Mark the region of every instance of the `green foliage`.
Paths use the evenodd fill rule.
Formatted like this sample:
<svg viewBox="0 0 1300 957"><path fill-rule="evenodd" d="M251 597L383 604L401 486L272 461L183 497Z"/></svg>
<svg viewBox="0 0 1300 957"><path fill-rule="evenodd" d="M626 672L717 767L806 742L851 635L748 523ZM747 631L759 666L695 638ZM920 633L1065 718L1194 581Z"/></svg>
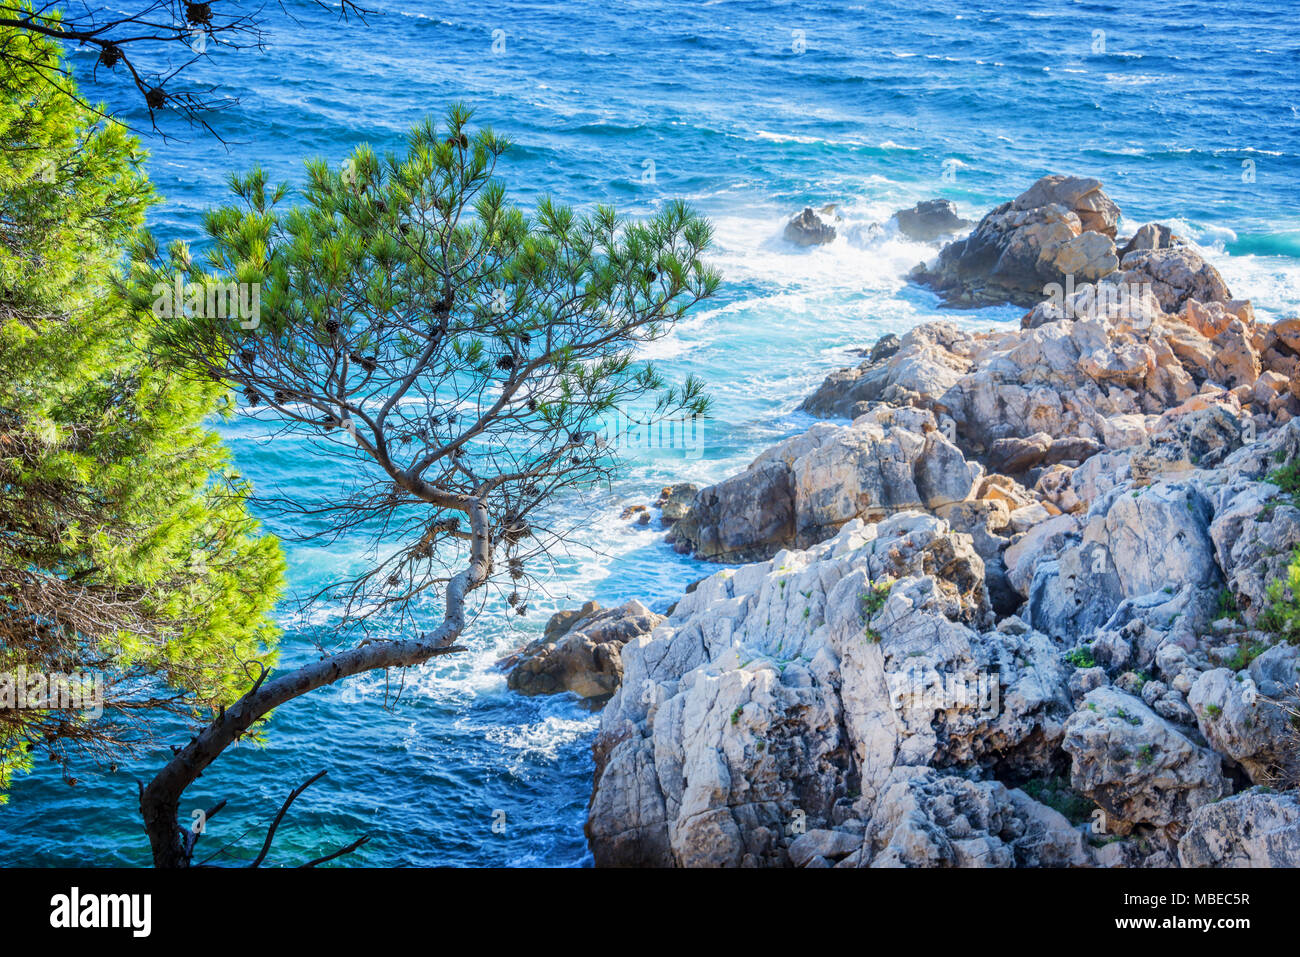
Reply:
<svg viewBox="0 0 1300 957"><path fill-rule="evenodd" d="M1257 621L1258 626L1276 634L1283 640L1295 645L1300 645L1300 547L1296 547L1282 577L1270 583L1266 590L1269 604L1261 613Z"/></svg>
<svg viewBox="0 0 1300 957"><path fill-rule="evenodd" d="M106 718L94 721L83 711L0 709L0 790L42 750L61 761L76 749L103 760L148 738L143 706L158 705L186 713L231 702L249 682L246 663L268 662L277 636L268 616L281 587L282 560L277 543L260 535L244 504L245 488L204 419L229 403L220 385L193 383L142 354L142 325L113 290L124 252L154 198L136 141L36 76L59 65L57 48L42 39L0 27L0 42L25 55L0 61L0 605L0 673L101 673L104 678ZM132 713L132 734L123 734L121 715Z"/></svg>
<svg viewBox="0 0 1300 957"><path fill-rule="evenodd" d="M878 582L867 582L868 587L859 596L861 617L866 624L864 628L864 633L868 640L874 643L881 640L881 635L871 627L870 622L879 611L884 607L894 583L892 579L888 579Z"/></svg>
<svg viewBox="0 0 1300 957"><path fill-rule="evenodd" d="M1269 644L1253 639L1244 639L1238 645L1232 656L1225 662L1225 666L1235 672L1240 671L1248 667L1253 660L1269 648Z"/></svg>
<svg viewBox="0 0 1300 957"><path fill-rule="evenodd" d="M1280 578L1268 584L1266 591L1269 603L1261 612L1257 620L1257 625L1291 644L1300 644L1300 545L1294 549L1290 561ZM1268 480L1282 489L1283 503L1300 508L1300 458L1293 457L1268 475ZM1278 457L1280 463L1285 456L1279 448ZM1270 502L1270 507L1278 503Z"/></svg>
<svg viewBox="0 0 1300 957"><path fill-rule="evenodd" d="M1091 653L1090 649L1081 647L1073 649L1064 655L1065 660L1072 665L1077 668L1083 669L1095 667L1096 663Z"/></svg>
<svg viewBox="0 0 1300 957"><path fill-rule="evenodd" d="M1020 788L1033 799L1061 813L1073 824L1078 825L1088 822L1097 805L1071 788L1068 779L1060 776L1049 776L1030 780Z"/></svg>
<svg viewBox="0 0 1300 957"><path fill-rule="evenodd" d="M544 537L526 517L555 499L559 490L604 480L615 465L616 449L594 440L615 413L639 419L708 411L708 399L697 380L672 388L639 354L646 344L668 334L687 308L715 292L720 278L701 259L712 239L709 224L675 201L644 221L626 219L604 205L582 214L543 197L532 215L510 201L494 170L510 144L487 129L471 130L469 110L453 105L440 125L428 119L411 130L405 151L381 157L362 146L339 167L309 161L306 185L291 205L288 187L272 185L260 169L231 179L235 201L206 215L206 252L196 259L182 243L163 250L148 236L135 247L131 296L140 310L160 306L178 278L200 290L236 283L257 289L261 309L255 326L203 308L157 323L153 345L174 360L239 387L249 403L314 441L334 467L357 475L357 492L310 503L329 534L352 530L364 515L375 540L389 528L379 565L340 588L348 621L378 610L400 614L414 598L444 589L450 568L464 565L470 540L502 547L518 589L526 589L525 566L545 551ZM478 520L481 502L490 527L447 532L446 521Z"/></svg>
<svg viewBox="0 0 1300 957"><path fill-rule="evenodd" d="M1218 594L1214 616L1217 620L1225 618L1240 622L1242 620L1237 598L1229 588L1221 588Z"/></svg>

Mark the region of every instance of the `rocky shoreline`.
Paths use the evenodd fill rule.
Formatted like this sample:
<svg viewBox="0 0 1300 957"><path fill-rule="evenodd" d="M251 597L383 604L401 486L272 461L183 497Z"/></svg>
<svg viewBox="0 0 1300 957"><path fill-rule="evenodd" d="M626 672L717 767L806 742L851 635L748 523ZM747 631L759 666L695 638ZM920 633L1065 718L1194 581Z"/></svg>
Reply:
<svg viewBox="0 0 1300 957"><path fill-rule="evenodd" d="M700 582L662 618L635 602L613 612L588 611L586 621L522 654L511 684L611 695L601 717L587 834L597 866L1300 866L1300 551L1300 319L1264 324L1195 250L1156 223L1118 240L1119 208L1096 180L1051 175L996 209L911 275L957 307L1012 301L1028 309L1017 330L973 332L938 321L878 341L859 367L834 371L801 408L827 420L762 452L746 470L708 488L664 490L674 547L724 566ZM796 219L803 243L823 232L808 209ZM914 213L934 215L950 233L953 211L920 203Z"/></svg>

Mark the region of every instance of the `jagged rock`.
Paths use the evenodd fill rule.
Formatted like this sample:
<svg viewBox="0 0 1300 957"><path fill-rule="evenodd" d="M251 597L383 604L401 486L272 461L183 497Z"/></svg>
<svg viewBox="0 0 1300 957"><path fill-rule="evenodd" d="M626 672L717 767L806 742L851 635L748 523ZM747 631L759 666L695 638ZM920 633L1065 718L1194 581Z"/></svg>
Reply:
<svg viewBox="0 0 1300 957"><path fill-rule="evenodd" d="M863 839L862 834L840 830L814 829L799 836L792 841L788 851L791 863L796 867L809 867L817 858L829 862L841 859L861 848Z"/></svg>
<svg viewBox="0 0 1300 957"><path fill-rule="evenodd" d="M1029 307L1044 299L1044 285L1065 282L1067 275L1074 281L1094 281L1112 272L1120 265L1113 242L1120 209L1102 192L1098 180L1048 175L1015 200L999 206L986 215L967 238L949 244L941 252L933 268L919 267L911 277L937 290L951 306L979 306L1008 301Z"/></svg>
<svg viewBox="0 0 1300 957"><path fill-rule="evenodd" d="M575 625L584 620L590 618L603 609L599 602L592 600L585 602L579 609L560 610L553 614L548 621L544 629L544 641L552 643L567 634Z"/></svg>
<svg viewBox="0 0 1300 957"><path fill-rule="evenodd" d="M1300 800L1295 792L1279 793L1261 789L1253 789L1197 809L1191 816L1189 828L1178 844L1178 858L1183 867L1300 867Z"/></svg>
<svg viewBox="0 0 1300 957"><path fill-rule="evenodd" d="M700 558L738 562L765 557L792 543L796 535L794 478L790 468L784 461L754 463L744 472L701 490L696 496L687 514L676 523L668 538L679 550L695 552Z"/></svg>
<svg viewBox="0 0 1300 957"><path fill-rule="evenodd" d="M897 349L877 351L885 339L879 342L868 360L856 368L839 370L830 374L821 387L801 404L800 409L816 416L854 418L868 411L870 404L881 400L904 404L926 404L935 400L957 382L970 366L969 357L974 352L975 342L971 335L950 323L927 323L911 329L899 340Z"/></svg>
<svg viewBox="0 0 1300 957"><path fill-rule="evenodd" d="M1224 513L1216 526L1211 525L1211 534L1230 590L1247 622L1254 623L1260 614L1270 603L1267 590L1272 582L1283 580L1295 549L1300 546L1300 509L1284 504L1264 510L1265 493L1248 490L1239 498L1232 501L1240 511Z"/></svg>
<svg viewBox="0 0 1300 957"><path fill-rule="evenodd" d="M1175 314L1190 298L1205 303L1216 301L1225 302L1233 298L1219 272L1191 247L1184 245L1157 249L1138 249L1126 254L1120 263L1121 271L1116 278L1123 283L1149 284L1162 309Z"/></svg>
<svg viewBox="0 0 1300 957"><path fill-rule="evenodd" d="M661 511L661 519L665 525L670 525L678 521L688 513L692 502L699 491L699 486L692 483L678 483L663 489L657 503Z"/></svg>
<svg viewBox="0 0 1300 957"><path fill-rule="evenodd" d="M979 631L989 619L981 562L967 537L952 533L940 519L919 513L901 513L873 525L850 521L834 539L804 551L783 551L770 561L717 572L682 600L667 623L624 647L625 681L604 712L596 747L598 775L586 829L598 864L671 863L683 866L786 863L797 828L832 830L845 813L865 821L895 767L927 764L1018 770L1049 760L1069 708L1066 666L1052 642L1011 618L995 631ZM875 586L891 582L877 600Z"/></svg>
<svg viewBox="0 0 1300 957"><path fill-rule="evenodd" d="M1158 477L1166 477L1200 468L1212 468L1243 444L1244 427L1242 418L1220 404L1172 417L1163 417L1153 433L1132 451L1128 461L1132 476L1138 483L1146 483Z"/></svg>
<svg viewBox="0 0 1300 957"><path fill-rule="evenodd" d="M973 224L957 215L956 206L951 201L940 199L920 201L912 208L899 211L895 214L900 232L909 238L922 242L930 242L966 230Z"/></svg>
<svg viewBox="0 0 1300 957"><path fill-rule="evenodd" d="M1291 687L1282 687L1278 698L1270 700L1262 694L1250 669L1236 674L1224 667L1202 673L1191 688L1187 701L1208 744L1221 754L1240 764L1253 783L1271 783L1278 774L1285 780L1297 781L1297 733L1291 722L1292 712L1296 710L1295 684L1300 681L1300 670L1297 666L1298 649L1288 646L1275 646L1262 656L1268 658L1256 673L1262 675L1280 671L1291 680Z"/></svg>
<svg viewBox="0 0 1300 957"><path fill-rule="evenodd" d="M1046 433L1041 432L1026 438L1010 437L998 439L989 447L987 458L989 468L994 472L1006 474L1022 474L1044 462L1052 445L1052 437Z"/></svg>
<svg viewBox="0 0 1300 957"><path fill-rule="evenodd" d="M623 672L620 650L628 640L650 631L665 618L652 612L637 600L613 609L601 610L598 605L588 614L552 629L548 624L547 637L531 644L518 654L507 680L508 687L526 695L554 694L567 691L589 699L600 699L613 694L621 681ZM588 603L583 612L595 604Z"/></svg>
<svg viewBox="0 0 1300 957"><path fill-rule="evenodd" d="M1061 813L1034 801L1021 791L1009 789L997 781L975 781L922 767L898 767L892 772L875 807L866 832L866 844L855 862L860 867L1045 867L1088 866L1092 863L1082 836Z"/></svg>
<svg viewBox="0 0 1300 957"><path fill-rule="evenodd" d="M1276 337L1283 342L1288 349L1295 353L1300 353L1300 318L1283 319L1274 324L1272 328Z"/></svg>
<svg viewBox="0 0 1300 957"><path fill-rule="evenodd" d="M1174 234L1167 226L1157 223L1147 223L1138 229L1135 234L1120 251L1120 259L1132 252L1139 251L1164 249L1182 245L1182 240Z"/></svg>
<svg viewBox="0 0 1300 957"><path fill-rule="evenodd" d="M1125 597L1133 597L1187 584L1215 588L1221 581L1214 559L1213 545L1208 530L1211 511L1208 503L1195 485L1180 483L1159 483L1141 490L1122 487L1112 490L1093 506L1083 537L1084 543L1096 542L1104 546L1114 567Z"/></svg>
<svg viewBox="0 0 1300 957"><path fill-rule="evenodd" d="M1040 565L1055 558L1078 533L1081 527L1078 518L1068 514L1054 517L1036 526L1012 543L1003 556L1007 566L1009 583L1023 596L1028 596L1035 573Z"/></svg>
<svg viewBox="0 0 1300 957"><path fill-rule="evenodd" d="M1157 358L1113 337L1106 322L1078 320L990 338L975 358L970 370L941 395L936 405L953 416L962 448L976 451L990 449L998 440L1043 434L1089 439L1113 449L1132 444L1145 436L1143 421L1131 418L1167 407L1159 397L1148 397L1146 385Z"/></svg>
<svg viewBox="0 0 1300 957"><path fill-rule="evenodd" d="M768 557L783 547L805 547L831 537L845 522L858 517L873 521L900 511L919 508L935 509L968 498L980 469L966 461L959 450L935 431L933 417L919 410L885 408L860 417L847 427L824 422L765 451L742 473L701 491L671 536L679 548L692 550L701 558L734 562Z"/></svg>
<svg viewBox="0 0 1300 957"><path fill-rule="evenodd" d="M903 345L899 337L891 333L880 338L871 349L868 355L868 362L873 363L878 363L895 355Z"/></svg>
<svg viewBox="0 0 1300 957"><path fill-rule="evenodd" d="M1210 506L1193 484L1160 484L1141 490L1122 485L1111 490L1094 502L1077 543L1069 537L1063 540L1053 559L1039 552L1027 593L1030 624L1059 639L1072 634L1087 634L1100 626L1119 627L1109 621L1120 611L1125 600L1143 599L1135 608L1165 606L1175 594L1184 605L1193 591L1217 589L1221 582L1208 529ZM1024 570L1016 566L1010 575L1013 586L1024 583ZM1046 546L1057 543L1046 536L1057 529L1046 529L1040 535ZM1008 553L1008 563L1015 557L1018 566L1024 557ZM1069 524L1062 522L1058 530L1068 533Z"/></svg>
<svg viewBox="0 0 1300 957"><path fill-rule="evenodd" d="M783 235L787 241L803 246L824 244L836 239L836 230L833 224L839 217L835 215L833 203L815 212L811 207L807 207L789 221L785 227Z"/></svg>
<svg viewBox="0 0 1300 957"><path fill-rule="evenodd" d="M1087 693L1083 706L1066 721L1063 747L1071 756L1071 786L1096 801L1107 815L1107 833L1124 834L1135 824L1148 824L1162 829L1186 820L1191 812L1229 793L1230 788L1217 755L1200 746L1134 696L1107 685Z"/></svg>
<svg viewBox="0 0 1300 957"><path fill-rule="evenodd" d="M1055 174L1043 177L1013 202L1014 209L1027 210L1055 204L1071 210L1079 217L1084 230L1097 232L1114 239L1121 209L1102 191L1100 181L1091 178L1066 176Z"/></svg>

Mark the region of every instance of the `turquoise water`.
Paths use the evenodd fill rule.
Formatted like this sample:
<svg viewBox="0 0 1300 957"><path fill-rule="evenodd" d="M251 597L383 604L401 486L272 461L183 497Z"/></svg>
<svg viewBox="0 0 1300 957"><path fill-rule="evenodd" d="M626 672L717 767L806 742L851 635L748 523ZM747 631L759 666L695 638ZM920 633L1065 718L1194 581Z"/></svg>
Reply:
<svg viewBox="0 0 1300 957"><path fill-rule="evenodd" d="M608 202L644 214L681 195L715 221L723 291L652 351L669 377L703 376L717 401L702 457L633 455L610 495L589 503L598 516L557 567L528 619L489 606L467 639L470 653L412 673L399 703L385 709L383 677L357 680L280 709L266 748L231 751L188 792L187 810L231 799L200 845L212 851L269 819L289 789L325 767L331 775L299 800L277 843L279 859L291 863L372 832L374 840L346 862L379 865L581 865L590 861L581 829L590 788L590 743L598 719L567 698L527 699L510 694L491 662L541 629L548 612L593 597L608 605L635 597L662 609L708 568L672 553L657 530L630 529L617 514L672 481L717 479L743 466L763 446L808 424L792 410L830 368L853 361L848 351L930 318L985 324L1018 319L1009 307L953 315L900 276L932 251L872 226L920 198L948 196L972 219L1050 171L1097 176L1124 210L1126 227L1159 218L1204 247L1234 290L1268 319L1300 313L1300 46L1286 2L1233 11L1212 3L1029 3L1013 13L965 4L729 2L380 3L367 28L346 29L311 4L294 0L295 25L281 16L264 57L219 55L208 72L241 102L210 118L232 147L172 126L179 140L152 143L151 174L167 201L152 217L162 237L194 238L201 210L223 198L226 173L258 164L293 182L306 155L339 161L360 141L394 149L411 123L457 99L517 144L500 173L523 204L546 192L575 205ZM148 848L135 811L136 781L161 763L157 755L109 773L74 767L83 784L69 788L53 766L19 779L0 815L0 864L145 864ZM223 429L242 469L260 485L320 495L337 476L306 445L271 437L270 424L245 415ZM289 548L294 594L314 592L362 557L361 542ZM831 246L799 251L779 239L784 219L803 205L837 202L846 223ZM333 622L329 606L304 616L285 604L286 660L304 660ZM230 853L256 854L256 833Z"/></svg>

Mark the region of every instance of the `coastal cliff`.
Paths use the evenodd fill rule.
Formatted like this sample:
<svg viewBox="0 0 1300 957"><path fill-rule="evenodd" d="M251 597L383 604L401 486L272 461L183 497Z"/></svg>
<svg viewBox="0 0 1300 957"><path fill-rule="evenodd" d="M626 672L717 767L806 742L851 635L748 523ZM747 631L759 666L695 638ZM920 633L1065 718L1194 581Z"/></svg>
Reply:
<svg viewBox="0 0 1300 957"><path fill-rule="evenodd" d="M1119 209L1095 180L1047 176L912 274L959 306L1010 300L1029 309L1015 331L970 332L951 323L927 323L879 342L859 367L833 372L802 408L829 420L762 453L744 472L697 492L669 533L677 548L725 565L700 582L663 619L632 630L612 649L622 681L602 713L587 833L597 866L1176 866L1300 864L1297 732L1300 628L1294 613L1300 534L1300 319L1264 324L1194 249L1154 223L1118 243Z"/></svg>

